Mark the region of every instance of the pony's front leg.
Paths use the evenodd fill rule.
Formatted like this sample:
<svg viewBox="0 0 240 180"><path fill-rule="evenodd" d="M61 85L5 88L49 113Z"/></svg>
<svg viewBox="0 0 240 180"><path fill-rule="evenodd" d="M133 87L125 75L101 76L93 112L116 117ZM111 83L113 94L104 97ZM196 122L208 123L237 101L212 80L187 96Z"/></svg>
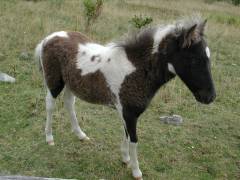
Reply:
<svg viewBox="0 0 240 180"><path fill-rule="evenodd" d="M85 133L83 132L78 123L74 106L75 104L75 97L68 87L65 88L64 97L64 104L65 108L68 112L68 113L70 116L71 123L72 127L72 131L77 135L80 140L89 140L89 139Z"/></svg>
<svg viewBox="0 0 240 180"><path fill-rule="evenodd" d="M124 126L123 131L123 138L120 149L121 151L122 158L122 162L127 165L128 165L130 161L129 148L129 137L126 129L125 128Z"/></svg>
<svg viewBox="0 0 240 180"><path fill-rule="evenodd" d="M142 173L139 167L137 152L137 143L138 139L137 138L136 129L137 119L138 115L134 113L135 112L129 110L129 113L128 111L123 113L123 116L126 123L127 132L130 138L129 149L130 161L129 165L132 171L132 174L134 178L138 180L142 179Z"/></svg>

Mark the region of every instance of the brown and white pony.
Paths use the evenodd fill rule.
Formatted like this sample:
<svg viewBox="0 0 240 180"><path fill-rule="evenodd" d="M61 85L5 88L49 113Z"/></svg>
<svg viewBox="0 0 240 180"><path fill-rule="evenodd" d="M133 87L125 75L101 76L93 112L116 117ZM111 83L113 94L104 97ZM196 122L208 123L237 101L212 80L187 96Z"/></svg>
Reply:
<svg viewBox="0 0 240 180"><path fill-rule="evenodd" d="M64 88L64 101L65 107L69 113L71 118L72 129L81 140L89 139L79 126L74 108L75 96L88 102L112 106L118 111L124 126L124 138L121 145L122 161L131 167L133 177L137 179L142 179L142 173L139 167L137 155L137 136L136 132L137 120L140 115L146 108L155 94L161 86L176 76L179 76L193 94L198 102L207 104L213 101L216 95L210 69L210 52L206 42L203 36L204 29L206 22L198 18L189 18L173 24L150 28L143 30L132 37L120 42L101 45L91 41L87 36L77 32L66 32L64 31L56 32L48 36L39 43L36 48L36 57L39 61L47 88L46 104L47 118L45 133L46 133L46 140L49 145L54 145L52 133L52 116L55 100Z"/></svg>

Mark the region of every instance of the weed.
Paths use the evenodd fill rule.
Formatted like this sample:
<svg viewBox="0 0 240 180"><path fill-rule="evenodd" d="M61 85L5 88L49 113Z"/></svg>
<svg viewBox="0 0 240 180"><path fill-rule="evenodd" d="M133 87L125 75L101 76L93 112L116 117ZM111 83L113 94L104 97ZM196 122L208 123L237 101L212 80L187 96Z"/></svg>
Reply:
<svg viewBox="0 0 240 180"><path fill-rule="evenodd" d="M235 5L239 5L240 4L240 0L205 0L205 2L210 3L216 2L217 1L218 2L223 1L230 2Z"/></svg>
<svg viewBox="0 0 240 180"><path fill-rule="evenodd" d="M85 27L85 31L88 32L90 27L96 20L100 15L102 11L103 5L103 0L95 0L97 1L89 0L84 0L83 2L84 8L84 12L86 24Z"/></svg>
<svg viewBox="0 0 240 180"><path fill-rule="evenodd" d="M151 22L152 24L153 19L150 17L144 17L141 15L139 16L135 15L129 22L136 28L140 29L141 28L150 24Z"/></svg>

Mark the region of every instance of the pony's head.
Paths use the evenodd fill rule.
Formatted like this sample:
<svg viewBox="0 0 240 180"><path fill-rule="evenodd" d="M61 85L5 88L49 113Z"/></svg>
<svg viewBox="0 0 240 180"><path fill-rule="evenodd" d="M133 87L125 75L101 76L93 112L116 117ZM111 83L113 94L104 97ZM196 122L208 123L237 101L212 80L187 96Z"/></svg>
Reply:
<svg viewBox="0 0 240 180"><path fill-rule="evenodd" d="M204 29L207 21L195 20L186 20L177 25L174 30L174 33L170 33L165 39L166 48L163 48L167 56L168 68L170 72L179 76L180 78L192 92L196 99L198 101L205 104L209 104L215 99L216 95L215 89L211 73L210 56L210 51L204 38ZM163 41L164 44L164 38Z"/></svg>

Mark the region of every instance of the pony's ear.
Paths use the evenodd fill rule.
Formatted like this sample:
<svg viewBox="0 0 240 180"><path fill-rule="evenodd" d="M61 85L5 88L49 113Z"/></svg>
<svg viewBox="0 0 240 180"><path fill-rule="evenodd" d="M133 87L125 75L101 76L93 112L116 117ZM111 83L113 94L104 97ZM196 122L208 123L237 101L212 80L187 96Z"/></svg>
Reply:
<svg viewBox="0 0 240 180"><path fill-rule="evenodd" d="M183 39L182 48L190 47L191 45L191 44L195 43L200 39L200 35L199 30L197 26L197 24L194 25L187 30L186 31L183 36L184 36Z"/></svg>
<svg viewBox="0 0 240 180"><path fill-rule="evenodd" d="M207 19L205 19L199 26L198 28L200 33L200 35L204 35L205 27L206 27Z"/></svg>

